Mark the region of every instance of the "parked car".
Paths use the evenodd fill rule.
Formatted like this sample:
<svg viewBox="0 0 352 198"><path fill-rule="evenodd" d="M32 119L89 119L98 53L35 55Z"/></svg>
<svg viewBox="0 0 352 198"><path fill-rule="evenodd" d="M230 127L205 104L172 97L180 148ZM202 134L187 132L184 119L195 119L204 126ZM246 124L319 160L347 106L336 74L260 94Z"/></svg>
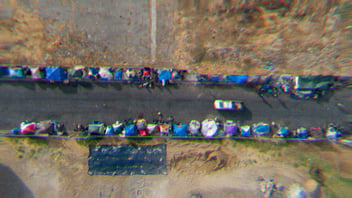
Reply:
<svg viewBox="0 0 352 198"><path fill-rule="evenodd" d="M244 108L243 102L242 101L230 100L215 100L214 103L214 108L217 110L223 110L238 111L242 111Z"/></svg>

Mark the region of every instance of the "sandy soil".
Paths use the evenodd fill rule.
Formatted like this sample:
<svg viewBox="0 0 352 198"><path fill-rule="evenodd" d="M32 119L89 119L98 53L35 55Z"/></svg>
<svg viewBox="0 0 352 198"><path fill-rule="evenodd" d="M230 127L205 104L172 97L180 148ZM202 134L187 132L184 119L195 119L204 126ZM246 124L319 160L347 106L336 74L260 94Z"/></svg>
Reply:
<svg viewBox="0 0 352 198"><path fill-rule="evenodd" d="M313 145L301 143L295 144L288 144L237 142L227 140L221 141L186 141L168 140L167 142L159 140L151 140L142 142L102 140L98 144L116 144L133 143L146 144L167 143L168 176L133 176L129 177L111 176L87 176L88 167L87 163L88 149L86 145L72 140L68 141L55 140L45 141L19 139L15 140L0 139L0 147L1 155L0 160L1 164L10 168L23 182L35 197L189 197L193 194L199 193L206 197L260 197L258 177L262 176L266 179L273 179L278 184L287 187L294 183L304 184L308 179L315 177L309 172L310 167L319 165L322 170L324 186L323 188L324 198L334 194L339 198L352 192L347 181L352 179L351 162L350 158L352 151L344 147L329 144L319 145ZM337 176L345 178L341 181Z"/></svg>
<svg viewBox="0 0 352 198"><path fill-rule="evenodd" d="M183 68L197 71L201 73L221 73L268 74L272 73L285 74L319 74L352 75L352 59L351 55L352 43L352 31L350 27L352 20L352 4L347 0L305 0L301 1L277 0L252 0L248 1L238 0L188 0L179 2L174 14L174 30L173 35L175 39L172 52L174 65L156 64L157 66ZM25 9L18 1L12 0L9 5L0 4L1 13L0 18L0 63L42 65L63 65L70 66L79 64L88 65L102 65L121 66L128 65L128 60L124 60L117 52L100 43L93 42L87 38L86 32L77 32L68 24L54 20L43 20L34 9ZM272 64L273 71L264 66L268 63Z"/></svg>

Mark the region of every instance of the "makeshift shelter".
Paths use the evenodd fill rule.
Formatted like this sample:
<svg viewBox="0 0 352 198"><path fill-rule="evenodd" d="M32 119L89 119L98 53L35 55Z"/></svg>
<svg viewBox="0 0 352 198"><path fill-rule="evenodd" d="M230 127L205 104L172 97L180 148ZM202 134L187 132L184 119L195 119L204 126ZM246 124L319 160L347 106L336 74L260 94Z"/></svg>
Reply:
<svg viewBox="0 0 352 198"><path fill-rule="evenodd" d="M124 128L124 134L127 136L132 136L137 135L137 131L136 126L135 124L128 124L130 125L126 125Z"/></svg>
<svg viewBox="0 0 352 198"><path fill-rule="evenodd" d="M68 77L66 72L63 68L59 67L45 67L45 71L46 75L45 74L46 80L51 81L63 81L67 80L67 76Z"/></svg>
<svg viewBox="0 0 352 198"><path fill-rule="evenodd" d="M257 124L254 124L253 127L253 134L257 136L265 136L270 135L270 125L266 123L261 122Z"/></svg>
<svg viewBox="0 0 352 198"><path fill-rule="evenodd" d="M288 137L289 133L289 131L288 127L280 127L278 130L277 135L280 137Z"/></svg>
<svg viewBox="0 0 352 198"><path fill-rule="evenodd" d="M297 90L318 90L327 89L331 86L333 85L336 80L336 77L330 76L297 76L295 79L295 84L294 88Z"/></svg>
<svg viewBox="0 0 352 198"><path fill-rule="evenodd" d="M220 81L223 79L223 75L210 75L209 78L209 82L216 83L222 82Z"/></svg>
<svg viewBox="0 0 352 198"><path fill-rule="evenodd" d="M27 135L34 135L36 131L37 127L36 123L34 122L22 122L20 125L20 134Z"/></svg>
<svg viewBox="0 0 352 198"><path fill-rule="evenodd" d="M296 131L296 137L301 139L305 139L308 138L308 130L306 128L302 127L300 129L299 127Z"/></svg>
<svg viewBox="0 0 352 198"><path fill-rule="evenodd" d="M24 72L22 67L10 67L9 70L9 77L12 78L25 78Z"/></svg>
<svg viewBox="0 0 352 198"><path fill-rule="evenodd" d="M88 125L88 133L92 135L104 135L105 133L105 128L104 123L94 122L93 120L93 123Z"/></svg>
<svg viewBox="0 0 352 198"><path fill-rule="evenodd" d="M169 124L163 124L159 125L161 135L165 135L168 136L171 131L171 125Z"/></svg>
<svg viewBox="0 0 352 198"><path fill-rule="evenodd" d="M157 132L158 132L158 128L156 127L159 125L155 124L147 124L147 132L150 136L151 135Z"/></svg>
<svg viewBox="0 0 352 198"><path fill-rule="evenodd" d="M69 77L70 78L76 80L81 80L87 77L87 73L84 66L75 66L74 68L70 70L68 75Z"/></svg>
<svg viewBox="0 0 352 198"><path fill-rule="evenodd" d="M121 123L118 121L117 121L112 125L114 132L115 135L122 133L123 127L123 123Z"/></svg>
<svg viewBox="0 0 352 198"><path fill-rule="evenodd" d="M218 130L218 127L215 121L216 120L207 119L203 121L202 124L201 132L203 136L207 137L211 137L215 136Z"/></svg>
<svg viewBox="0 0 352 198"><path fill-rule="evenodd" d="M42 121L38 123L37 124L37 129L36 133L40 134L43 133L51 135L57 135L56 124L57 126L58 122L49 120L47 121Z"/></svg>
<svg viewBox="0 0 352 198"><path fill-rule="evenodd" d="M186 124L178 124L180 125L174 124L173 127L173 136L181 137L185 137L188 136L187 131L188 133L188 128Z"/></svg>
<svg viewBox="0 0 352 198"><path fill-rule="evenodd" d="M34 79L44 79L44 77L45 77L43 73L41 72L40 67L30 67L31 74L31 78Z"/></svg>
<svg viewBox="0 0 352 198"><path fill-rule="evenodd" d="M0 77L5 77L9 76L9 68L7 67L0 67Z"/></svg>
<svg viewBox="0 0 352 198"><path fill-rule="evenodd" d="M107 126L105 132L105 134L106 136L115 135L113 126Z"/></svg>
<svg viewBox="0 0 352 198"><path fill-rule="evenodd" d="M189 128L190 134L194 136L198 136L200 131L201 126L200 122L195 120L191 120L191 122L189 124Z"/></svg>
<svg viewBox="0 0 352 198"><path fill-rule="evenodd" d="M225 82L232 84L243 84L247 82L248 76L246 75L229 75L225 77Z"/></svg>
<svg viewBox="0 0 352 198"><path fill-rule="evenodd" d="M242 126L240 127L241 135L242 136L247 137L251 136L251 129L249 125L244 125L246 126Z"/></svg>
<svg viewBox="0 0 352 198"><path fill-rule="evenodd" d="M338 137L342 136L341 135L341 132L334 127L328 127L326 132L326 136L328 140L332 140L336 141Z"/></svg>
<svg viewBox="0 0 352 198"><path fill-rule="evenodd" d="M234 121L230 120L228 120L226 121L224 126L226 135L233 136L237 135L237 129L238 131L237 125Z"/></svg>
<svg viewBox="0 0 352 198"><path fill-rule="evenodd" d="M91 67L89 68L88 69L88 78L94 80L99 78L99 68L95 68Z"/></svg>
<svg viewBox="0 0 352 198"><path fill-rule="evenodd" d="M114 77L111 71L113 70L111 68L101 67L99 70L99 75L101 80L108 81L113 80Z"/></svg>

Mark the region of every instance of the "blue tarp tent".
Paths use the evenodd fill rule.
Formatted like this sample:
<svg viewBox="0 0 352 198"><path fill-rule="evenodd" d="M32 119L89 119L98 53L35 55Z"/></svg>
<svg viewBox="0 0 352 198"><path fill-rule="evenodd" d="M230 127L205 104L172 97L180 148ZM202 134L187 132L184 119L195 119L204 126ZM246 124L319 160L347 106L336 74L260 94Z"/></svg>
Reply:
<svg viewBox="0 0 352 198"><path fill-rule="evenodd" d="M289 131L288 127L280 127L277 133L278 136L283 137L287 137L289 135Z"/></svg>
<svg viewBox="0 0 352 198"><path fill-rule="evenodd" d="M120 70L115 71L115 80L122 80L122 76L123 72L120 68Z"/></svg>
<svg viewBox="0 0 352 198"><path fill-rule="evenodd" d="M297 129L296 134L297 138L306 139L308 136L308 130L306 128L300 127L302 128Z"/></svg>
<svg viewBox="0 0 352 198"><path fill-rule="evenodd" d="M46 79L46 80L51 81L62 81L67 80L67 74L63 68L57 67L45 67Z"/></svg>
<svg viewBox="0 0 352 198"><path fill-rule="evenodd" d="M8 76L9 74L9 68L7 67L0 67L0 77Z"/></svg>
<svg viewBox="0 0 352 198"><path fill-rule="evenodd" d="M9 77L12 78L24 78L25 76L24 77L24 72L22 67L17 67L11 68L10 66L9 71Z"/></svg>
<svg viewBox="0 0 352 198"><path fill-rule="evenodd" d="M159 72L158 77L159 81L167 81L171 79L171 72L168 70L159 70Z"/></svg>
<svg viewBox="0 0 352 198"><path fill-rule="evenodd" d="M125 135L130 136L137 135L137 133L136 126L133 124L129 124L131 125L126 125L125 128Z"/></svg>
<svg viewBox="0 0 352 198"><path fill-rule="evenodd" d="M99 74L99 68L88 68L88 78L91 79L97 79Z"/></svg>
<svg viewBox="0 0 352 198"><path fill-rule="evenodd" d="M186 124L182 124L178 125L174 124L173 127L173 135L179 137L184 137L188 136L187 131L188 131L187 127L188 128Z"/></svg>
<svg viewBox="0 0 352 198"><path fill-rule="evenodd" d="M251 134L251 130L250 126L246 125L247 126L241 126L240 131L241 131L241 135L245 137L249 137Z"/></svg>
<svg viewBox="0 0 352 198"><path fill-rule="evenodd" d="M270 128L269 124L261 122L260 123L253 125L253 131L254 135L261 136L266 136L270 134Z"/></svg>
<svg viewBox="0 0 352 198"><path fill-rule="evenodd" d="M232 136L237 135L237 129L238 131L237 127L236 123L235 123L232 121L228 120L227 122L226 120L225 126L225 130L226 134Z"/></svg>
<svg viewBox="0 0 352 198"><path fill-rule="evenodd" d="M243 84L247 82L248 76L246 75L228 75L227 77L226 75L225 81L228 83Z"/></svg>
<svg viewBox="0 0 352 198"><path fill-rule="evenodd" d="M115 133L114 132L114 128L111 126L107 126L105 133L105 135L108 135L106 136L110 135L114 135Z"/></svg>

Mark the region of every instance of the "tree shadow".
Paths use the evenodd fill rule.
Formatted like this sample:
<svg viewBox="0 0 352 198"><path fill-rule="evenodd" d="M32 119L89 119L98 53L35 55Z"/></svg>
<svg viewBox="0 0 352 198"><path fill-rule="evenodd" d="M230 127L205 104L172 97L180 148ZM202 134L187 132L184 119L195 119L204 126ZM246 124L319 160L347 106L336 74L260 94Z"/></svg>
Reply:
<svg viewBox="0 0 352 198"><path fill-rule="evenodd" d="M6 166L2 164L0 164L0 193L1 197L12 198L19 198L17 197L26 198L34 198L33 194L30 190L25 184L16 174L11 168Z"/></svg>

